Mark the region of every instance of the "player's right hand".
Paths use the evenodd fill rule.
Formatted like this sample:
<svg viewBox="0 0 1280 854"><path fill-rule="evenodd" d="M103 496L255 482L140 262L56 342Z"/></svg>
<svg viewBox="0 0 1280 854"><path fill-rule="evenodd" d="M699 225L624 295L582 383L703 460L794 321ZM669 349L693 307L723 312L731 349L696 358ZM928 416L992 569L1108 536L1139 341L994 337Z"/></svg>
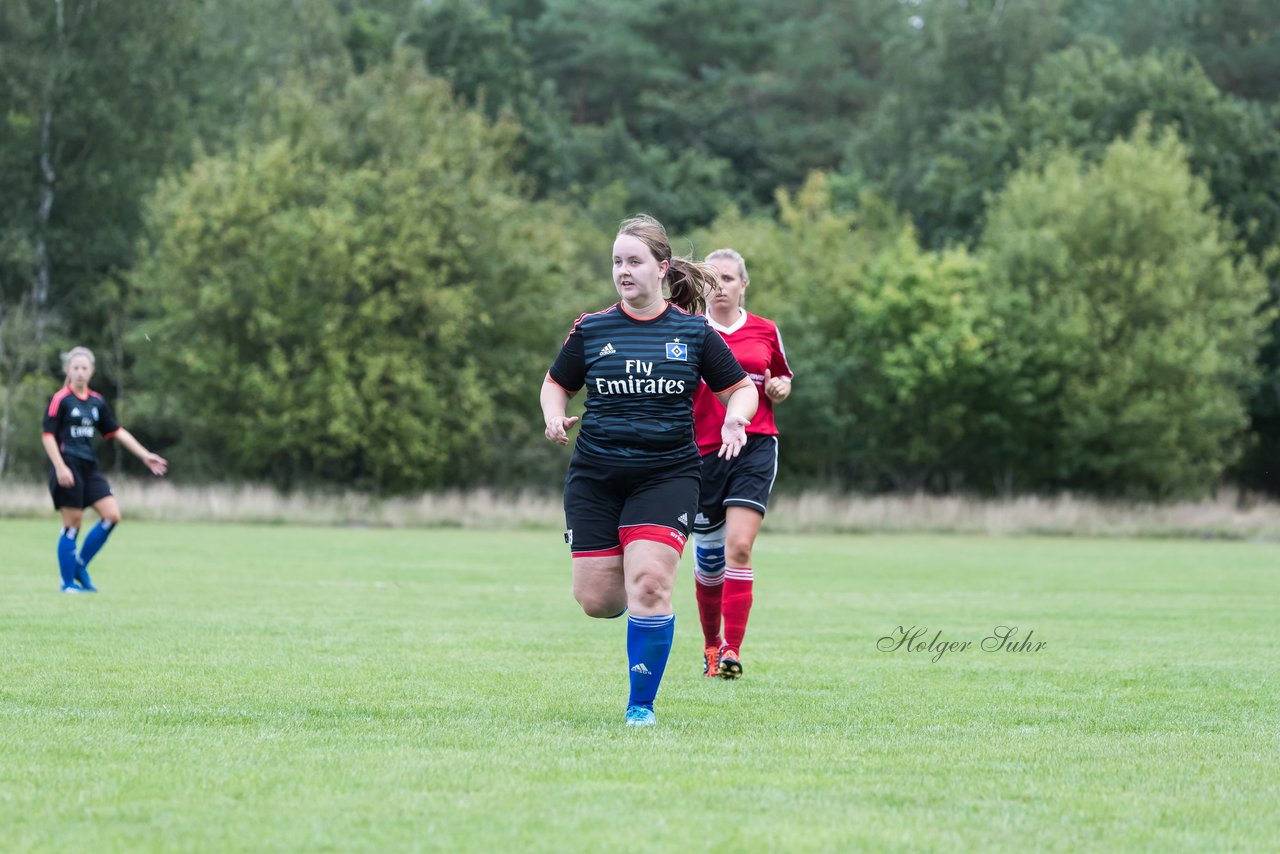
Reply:
<svg viewBox="0 0 1280 854"><path fill-rule="evenodd" d="M551 442L562 445L568 445L568 431L580 420L578 416L571 417L559 416L554 416L546 422L545 435Z"/></svg>
<svg viewBox="0 0 1280 854"><path fill-rule="evenodd" d="M70 468L65 465L56 469L56 476L58 484L63 487L73 487L75 484L75 478Z"/></svg>

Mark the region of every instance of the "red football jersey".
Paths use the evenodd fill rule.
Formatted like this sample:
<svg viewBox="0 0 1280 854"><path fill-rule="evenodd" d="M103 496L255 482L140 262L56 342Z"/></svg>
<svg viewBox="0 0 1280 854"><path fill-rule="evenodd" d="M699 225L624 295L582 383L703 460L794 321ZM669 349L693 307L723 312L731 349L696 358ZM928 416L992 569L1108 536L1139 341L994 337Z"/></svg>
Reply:
<svg viewBox="0 0 1280 854"><path fill-rule="evenodd" d="M747 428L747 434L778 435L774 417L773 401L763 391L765 369L769 370L771 377L791 380L792 373L787 361L779 331L775 323L765 318L748 313L744 310L736 323L728 327L721 326L709 317L710 325L720 333L737 359L756 386L760 399L757 411ZM700 383L694 398L695 432L700 455L716 451L722 446L721 430L726 410L705 383Z"/></svg>

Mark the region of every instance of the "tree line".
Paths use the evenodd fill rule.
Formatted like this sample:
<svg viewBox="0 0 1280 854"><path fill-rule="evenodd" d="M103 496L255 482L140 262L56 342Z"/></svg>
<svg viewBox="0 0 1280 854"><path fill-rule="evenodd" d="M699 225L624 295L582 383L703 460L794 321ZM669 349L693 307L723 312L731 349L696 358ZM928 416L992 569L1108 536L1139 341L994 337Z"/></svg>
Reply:
<svg viewBox="0 0 1280 854"><path fill-rule="evenodd" d="M286 487L353 486L387 494L453 486L549 484L563 468L562 452L541 440L535 389L574 317L613 301L607 250L617 221L641 209L659 216L688 255L732 245L749 261L748 307L778 320L798 380L780 415L786 482L839 488L995 492L1070 490L1150 498L1201 494L1225 480L1280 492L1280 26L1261 0L1001 0L613 2L609 0L294 0L288 2L18 0L0 9L0 420L0 476L30 478L42 472L39 414L59 380L57 352L82 342L98 353L97 386L115 400L125 423L190 478L264 480Z"/></svg>

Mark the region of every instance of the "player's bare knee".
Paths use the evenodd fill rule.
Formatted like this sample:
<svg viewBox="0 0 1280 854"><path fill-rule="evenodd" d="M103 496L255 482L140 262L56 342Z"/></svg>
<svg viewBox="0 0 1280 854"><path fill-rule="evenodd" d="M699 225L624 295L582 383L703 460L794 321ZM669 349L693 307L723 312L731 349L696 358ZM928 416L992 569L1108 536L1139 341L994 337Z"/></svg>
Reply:
<svg viewBox="0 0 1280 854"><path fill-rule="evenodd" d="M727 566L746 567L751 565L752 549L753 544L751 538L730 535L727 539L725 556Z"/></svg>
<svg viewBox="0 0 1280 854"><path fill-rule="evenodd" d="M625 608L625 602L599 597L578 596L577 600L586 615L593 618L610 618L618 616Z"/></svg>
<svg viewBox="0 0 1280 854"><path fill-rule="evenodd" d="M669 610L672 590L670 582L662 572L639 573L630 587L628 599L631 607L647 610Z"/></svg>
<svg viewBox="0 0 1280 854"><path fill-rule="evenodd" d="M614 591L601 589L597 586L588 584L574 584L574 597L586 615L595 618L604 618L616 616L625 606L625 596L621 590Z"/></svg>
<svg viewBox="0 0 1280 854"><path fill-rule="evenodd" d="M102 520L113 527L119 524L121 520L121 512L117 509L103 513Z"/></svg>

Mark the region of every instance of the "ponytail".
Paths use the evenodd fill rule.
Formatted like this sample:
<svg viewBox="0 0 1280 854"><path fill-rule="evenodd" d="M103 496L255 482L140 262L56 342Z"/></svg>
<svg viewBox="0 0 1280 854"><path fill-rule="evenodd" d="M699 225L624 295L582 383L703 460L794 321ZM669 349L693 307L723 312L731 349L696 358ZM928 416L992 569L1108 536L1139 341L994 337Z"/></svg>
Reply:
<svg viewBox="0 0 1280 854"><path fill-rule="evenodd" d="M691 314L704 314L706 306L706 294L718 287L718 273L711 265L697 263L684 258L672 257L666 278L669 286L671 302Z"/></svg>

